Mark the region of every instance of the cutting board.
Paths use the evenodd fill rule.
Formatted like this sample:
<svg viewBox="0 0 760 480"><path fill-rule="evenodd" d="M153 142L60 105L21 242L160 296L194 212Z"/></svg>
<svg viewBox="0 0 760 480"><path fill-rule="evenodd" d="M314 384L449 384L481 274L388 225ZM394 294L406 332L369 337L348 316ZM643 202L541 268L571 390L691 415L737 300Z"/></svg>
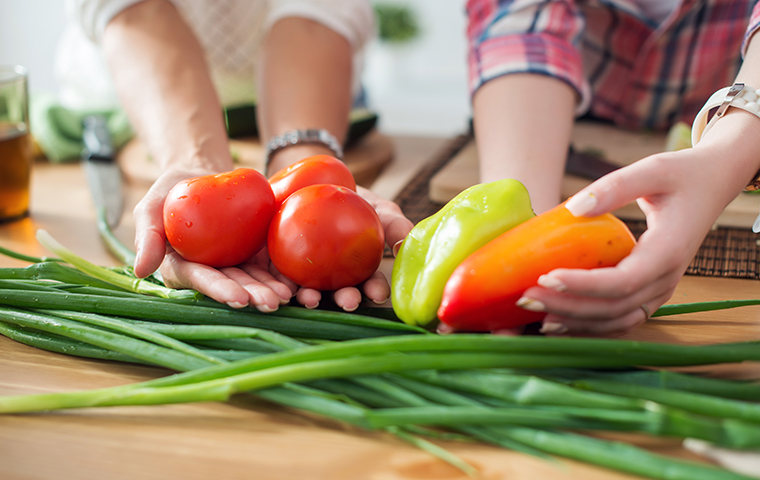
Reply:
<svg viewBox="0 0 760 480"><path fill-rule="evenodd" d="M353 174L357 183L362 186L369 187L385 166L392 160L394 153L394 145L390 138L374 130L360 139L345 152L345 162ZM160 176L160 168L149 156L144 145L139 140L135 138L118 151L117 159L126 180L136 185L150 185ZM263 171L264 161L264 148L257 138L241 138L229 140L230 150L235 160L236 166L253 168L259 171Z"/></svg>
<svg viewBox="0 0 760 480"><path fill-rule="evenodd" d="M572 143L575 150L594 152L602 156L610 162L622 166L626 165L652 154L664 151L666 143L666 134L644 134L624 130L608 125L596 123L577 122L572 135ZM437 203L445 203L462 191L478 182L478 155L475 142L471 141L445 166L430 179L429 186L430 200ZM742 193L728 205L716 222L717 226L749 228L752 224L760 211L760 195ZM562 187L562 196L565 200L592 182L591 180L568 174L564 176ZM644 215L635 202L613 212L620 218L635 220L644 220Z"/></svg>

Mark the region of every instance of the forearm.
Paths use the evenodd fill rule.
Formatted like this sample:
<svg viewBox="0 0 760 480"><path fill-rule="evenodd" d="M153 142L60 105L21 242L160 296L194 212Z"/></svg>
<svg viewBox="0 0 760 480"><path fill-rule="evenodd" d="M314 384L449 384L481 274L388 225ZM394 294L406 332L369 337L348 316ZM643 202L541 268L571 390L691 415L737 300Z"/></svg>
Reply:
<svg viewBox="0 0 760 480"><path fill-rule="evenodd" d="M741 190L749 180L753 180L760 167L760 158L757 153L760 149L760 118L746 111L736 108L729 108L724 115L704 136L695 148L712 153L712 168L719 177L714 183L725 192L725 198L720 199L724 205L733 199L737 191ZM737 75L736 80L756 89L760 88L760 36L754 35L750 40L741 69Z"/></svg>
<svg viewBox="0 0 760 480"><path fill-rule="evenodd" d="M268 33L263 46L259 67L258 92L259 100L257 112L259 123L260 138L265 141L275 135L295 129L314 128L325 129L343 141L348 127L348 118L351 105L352 52L348 41L338 34L318 23L300 18L286 18L276 23ZM273 157L268 170L270 174L306 156L323 153L332 154L331 150L317 145L306 145L286 148L276 153Z"/></svg>
<svg viewBox="0 0 760 480"><path fill-rule="evenodd" d="M205 169L215 171L227 171L233 169L222 111L207 68L202 48L192 31L171 3L164 0L149 0L137 4L120 13L106 27L103 38L104 53L114 78L119 97L137 134L147 146L148 151L163 169Z"/></svg>
<svg viewBox="0 0 760 480"><path fill-rule="evenodd" d="M526 73L505 75L489 81L476 92L473 101L474 123L480 162L480 181L485 182L506 178L517 179L525 185L530 193L534 209L537 213L547 210L559 203L562 178L574 117L574 110L577 99L575 91L566 83L551 77Z"/></svg>

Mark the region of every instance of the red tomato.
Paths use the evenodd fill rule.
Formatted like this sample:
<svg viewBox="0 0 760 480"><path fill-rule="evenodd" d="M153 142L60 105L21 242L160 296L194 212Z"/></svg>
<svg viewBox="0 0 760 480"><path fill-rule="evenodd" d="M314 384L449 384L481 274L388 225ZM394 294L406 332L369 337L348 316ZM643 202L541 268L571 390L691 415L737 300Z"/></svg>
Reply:
<svg viewBox="0 0 760 480"><path fill-rule="evenodd" d="M358 284L369 278L377 269L382 259L385 239L381 222L373 207L356 193L343 186L321 184L305 187L295 192L286 199L272 221L269 232L267 245L271 261L281 273L299 285L320 290L333 290Z"/></svg>
<svg viewBox="0 0 760 480"><path fill-rule="evenodd" d="M252 257L265 245L269 224L276 210L274 195L265 177L254 169L242 168L230 172L199 177L181 181L171 189L165 201L163 213L166 236L173 248L186 260L219 268L239 264Z"/></svg>
<svg viewBox="0 0 760 480"><path fill-rule="evenodd" d="M328 155L316 155L299 161L275 173L269 180L278 206L292 193L306 186L318 184L331 184L343 186L356 192L356 184L352 173L344 163L336 158Z"/></svg>

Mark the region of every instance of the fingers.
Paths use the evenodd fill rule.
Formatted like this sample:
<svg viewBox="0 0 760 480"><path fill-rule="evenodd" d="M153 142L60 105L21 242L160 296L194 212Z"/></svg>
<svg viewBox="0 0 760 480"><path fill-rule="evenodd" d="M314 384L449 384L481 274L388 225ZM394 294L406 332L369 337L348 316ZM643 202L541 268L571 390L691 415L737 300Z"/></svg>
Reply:
<svg viewBox="0 0 760 480"><path fill-rule="evenodd" d="M566 335L571 336L593 336L614 337L624 335L645 322L650 317L650 313L667 301L671 293L656 298L629 309L624 313L616 318L600 320L564 317L554 314L549 314L543 319L541 332L548 336ZM641 307L646 304L646 308Z"/></svg>
<svg viewBox="0 0 760 480"><path fill-rule="evenodd" d="M166 256L161 266L161 273L167 286L174 288L192 288L217 301L228 305L234 308L241 308L249 305L249 293L240 285L217 269L200 264L188 262L175 252L171 250Z"/></svg>
<svg viewBox="0 0 760 480"><path fill-rule="evenodd" d="M164 173L156 180L147 193L134 208L133 213L135 224L135 245L136 255L134 267L135 274L141 278L146 277L159 268L166 252L166 239L163 221L163 207L166 196L171 188L181 180L209 173L210 172L200 170L176 171L172 170Z"/></svg>
<svg viewBox="0 0 760 480"><path fill-rule="evenodd" d="M385 275L381 271L376 271L369 279L365 281L362 287L362 290L365 296L374 303L379 305L384 303L390 298L390 285Z"/></svg>
<svg viewBox="0 0 760 480"><path fill-rule="evenodd" d="M606 175L580 191L568 200L566 207L574 216L594 216L613 211L626 205L640 198L658 194L667 188L673 178L678 176L675 167L679 170L683 167L678 160L679 156L678 152L666 152L643 159Z"/></svg>
<svg viewBox="0 0 760 480"><path fill-rule="evenodd" d="M250 305L265 313L275 311L280 305L288 302L291 296L291 291L289 287L278 281L268 272L252 262L247 262L240 266L217 269L200 264L188 262L171 249L166 256L161 268L162 275L167 285L174 288L192 288L217 301L228 305L234 308L240 308Z"/></svg>
<svg viewBox="0 0 760 480"><path fill-rule="evenodd" d="M412 222L406 218L400 208L396 203L382 198L362 187L358 187L357 191L373 206L380 219L384 229L386 244L393 248L395 244L404 239L411 230L413 226Z"/></svg>

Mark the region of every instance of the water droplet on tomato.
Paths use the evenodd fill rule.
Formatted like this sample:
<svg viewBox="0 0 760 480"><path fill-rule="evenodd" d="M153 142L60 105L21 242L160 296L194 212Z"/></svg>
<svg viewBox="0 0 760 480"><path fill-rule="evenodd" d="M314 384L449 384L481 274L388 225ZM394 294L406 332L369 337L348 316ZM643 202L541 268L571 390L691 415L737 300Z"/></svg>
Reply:
<svg viewBox="0 0 760 480"><path fill-rule="evenodd" d="M200 195L195 194L192 198L195 203L198 204L200 203L201 199Z"/></svg>
<svg viewBox="0 0 760 480"><path fill-rule="evenodd" d="M178 199L183 199L187 198L187 195L181 195L183 196L179 196Z"/></svg>
<svg viewBox="0 0 760 480"><path fill-rule="evenodd" d="M185 222L186 227L190 228L191 226L192 228L193 222L189 221L188 221Z"/></svg>

